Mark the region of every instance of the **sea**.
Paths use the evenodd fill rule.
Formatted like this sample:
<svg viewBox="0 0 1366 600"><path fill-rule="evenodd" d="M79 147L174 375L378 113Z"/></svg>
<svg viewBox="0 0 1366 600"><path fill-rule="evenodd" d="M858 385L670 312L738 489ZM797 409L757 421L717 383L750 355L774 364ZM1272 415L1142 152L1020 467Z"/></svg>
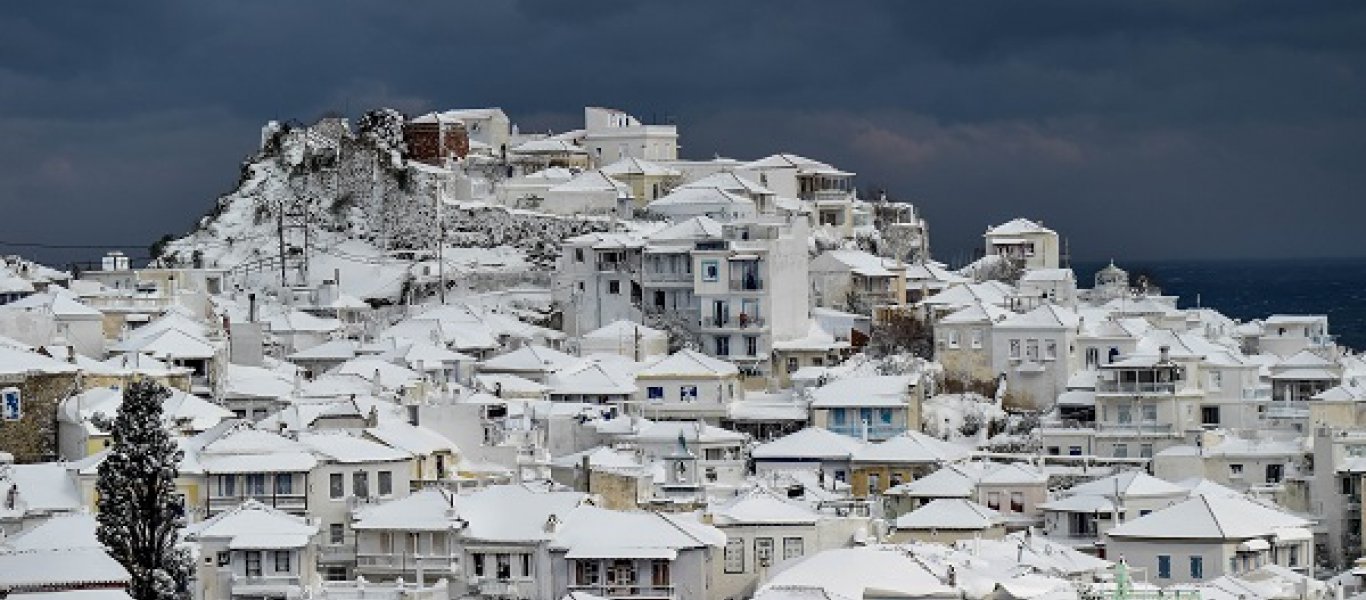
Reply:
<svg viewBox="0 0 1366 600"><path fill-rule="evenodd" d="M1338 343L1355 351L1366 350L1366 258L1336 258L1328 259L1184 260L1116 262L1116 266L1128 271L1132 283L1140 274L1155 282L1164 295L1178 295L1181 308L1202 306L1215 309L1229 317L1244 321L1263 318L1273 314L1321 314L1329 316L1329 333L1335 336ZM1109 263L1074 261L1072 265L1080 287L1091 287L1095 272Z"/></svg>

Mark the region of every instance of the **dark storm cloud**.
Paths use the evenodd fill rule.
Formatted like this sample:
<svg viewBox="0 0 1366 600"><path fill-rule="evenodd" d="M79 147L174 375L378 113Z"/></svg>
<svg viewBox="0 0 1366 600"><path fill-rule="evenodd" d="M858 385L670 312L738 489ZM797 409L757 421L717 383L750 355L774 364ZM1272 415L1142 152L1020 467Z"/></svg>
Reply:
<svg viewBox="0 0 1366 600"><path fill-rule="evenodd" d="M255 147L261 122L390 105L411 113L441 107L501 105L523 129L567 129L580 123L582 105L601 104L680 123L685 156L753 158L781 150L806 154L858 172L860 183L918 203L930 219L936 252L946 260L971 252L986 225L1020 215L1042 219L1068 236L1074 255L1089 258L1361 255L1358 234L1366 209L1366 41L1366 7L1354 2L957 2L951 3L717 2L326 2L29 3L6 7L0 21L0 203L6 213L3 237L74 244L143 241L188 228L236 178L238 161Z"/></svg>

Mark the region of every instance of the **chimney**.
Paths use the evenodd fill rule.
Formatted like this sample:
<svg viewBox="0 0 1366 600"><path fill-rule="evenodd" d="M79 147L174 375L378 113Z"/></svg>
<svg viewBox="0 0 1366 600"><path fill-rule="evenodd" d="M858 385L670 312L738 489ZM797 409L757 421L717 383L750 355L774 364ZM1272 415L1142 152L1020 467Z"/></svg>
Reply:
<svg viewBox="0 0 1366 600"><path fill-rule="evenodd" d="M257 322L257 301L255 293L248 293L248 322Z"/></svg>

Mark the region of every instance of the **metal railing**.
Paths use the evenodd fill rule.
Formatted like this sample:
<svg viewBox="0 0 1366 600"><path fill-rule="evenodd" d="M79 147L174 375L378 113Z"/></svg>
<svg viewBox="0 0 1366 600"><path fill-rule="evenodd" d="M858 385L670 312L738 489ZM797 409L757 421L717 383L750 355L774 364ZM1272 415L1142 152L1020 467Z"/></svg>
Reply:
<svg viewBox="0 0 1366 600"><path fill-rule="evenodd" d="M1144 394L1173 394L1176 390L1176 382L1147 382L1125 381L1109 381L1101 380L1096 383L1096 393L1105 393Z"/></svg>
<svg viewBox="0 0 1366 600"><path fill-rule="evenodd" d="M674 598L675 589L673 585L642 585L599 584L601 585L571 585L567 587L571 591L581 591L608 597L662 598Z"/></svg>
<svg viewBox="0 0 1366 600"><path fill-rule="evenodd" d="M734 291L756 291L764 289L764 282L762 278L757 276L743 276L739 277L732 277L730 280L730 289Z"/></svg>

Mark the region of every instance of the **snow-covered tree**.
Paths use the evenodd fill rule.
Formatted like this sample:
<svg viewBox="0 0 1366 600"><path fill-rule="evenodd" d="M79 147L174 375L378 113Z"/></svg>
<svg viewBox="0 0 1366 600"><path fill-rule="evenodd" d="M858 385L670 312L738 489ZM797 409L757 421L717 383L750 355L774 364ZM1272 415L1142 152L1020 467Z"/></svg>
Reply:
<svg viewBox="0 0 1366 600"><path fill-rule="evenodd" d="M174 488L182 453L163 424L162 403L170 394L166 388L152 380L141 379L126 386L118 413L112 421L101 419L95 424L111 434L110 452L98 469L98 537L108 550L131 574L129 594L138 600L167 600L188 598L191 567L188 551L177 546L178 534L183 527L184 507Z"/></svg>

